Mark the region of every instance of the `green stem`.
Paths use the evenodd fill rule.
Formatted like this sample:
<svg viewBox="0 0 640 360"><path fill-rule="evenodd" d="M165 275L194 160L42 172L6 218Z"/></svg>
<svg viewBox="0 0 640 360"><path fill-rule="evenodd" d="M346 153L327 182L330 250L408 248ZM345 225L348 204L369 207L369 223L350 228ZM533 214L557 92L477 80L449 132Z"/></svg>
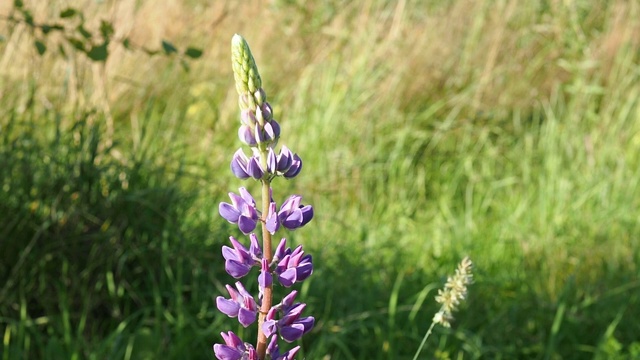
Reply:
<svg viewBox="0 0 640 360"><path fill-rule="evenodd" d="M432 322L419 347L415 355L414 356L413 360L417 360L420 353L425 344L433 329L436 323L437 322L433 321Z"/></svg>
<svg viewBox="0 0 640 360"><path fill-rule="evenodd" d="M262 184L262 216L261 221L262 225L263 245L263 255L269 264L272 260L272 247L271 234L266 228L266 219L269 211L270 201L270 181L267 177L261 180ZM258 324L257 354L259 359L265 359L267 344L267 338L262 330L262 326L265 320L267 314L272 305L272 285L265 287L259 315ZM264 168L266 169L266 161L267 153L261 151L261 161L265 164Z"/></svg>

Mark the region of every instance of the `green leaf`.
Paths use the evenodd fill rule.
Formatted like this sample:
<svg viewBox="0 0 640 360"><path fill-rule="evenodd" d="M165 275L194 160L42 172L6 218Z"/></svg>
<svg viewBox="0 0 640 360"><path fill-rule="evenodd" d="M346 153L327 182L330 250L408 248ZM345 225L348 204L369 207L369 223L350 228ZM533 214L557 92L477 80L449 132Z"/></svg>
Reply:
<svg viewBox="0 0 640 360"><path fill-rule="evenodd" d="M106 61L106 60L108 56L108 52L107 45L108 47L108 42L104 42L103 44L96 46L92 46L91 51L87 52L87 56L91 59L95 61L102 61L102 62Z"/></svg>
<svg viewBox="0 0 640 360"><path fill-rule="evenodd" d="M22 8L24 4L22 0L14 0L14 7L18 9Z"/></svg>
<svg viewBox="0 0 640 360"><path fill-rule="evenodd" d="M191 58L194 59L200 58L203 53L203 51L202 50L197 48L190 47L186 49L185 54L186 56Z"/></svg>
<svg viewBox="0 0 640 360"><path fill-rule="evenodd" d="M33 27L35 26L33 17L30 11L26 10L27 9L22 9L21 12L24 18L25 23Z"/></svg>
<svg viewBox="0 0 640 360"><path fill-rule="evenodd" d="M44 34L48 34L51 31L52 27L48 25L43 25L42 24L41 29Z"/></svg>
<svg viewBox="0 0 640 360"><path fill-rule="evenodd" d="M157 55L159 51L150 49L145 47L144 47L140 49L148 55L151 56Z"/></svg>
<svg viewBox="0 0 640 360"><path fill-rule="evenodd" d="M47 48L45 44L41 41L37 40L34 43L34 44L39 55L43 55L46 52Z"/></svg>
<svg viewBox="0 0 640 360"><path fill-rule="evenodd" d="M185 72L189 72L190 70L190 66L188 62L181 58L180 63L182 67Z"/></svg>
<svg viewBox="0 0 640 360"><path fill-rule="evenodd" d="M75 38L69 38L71 37L65 39L77 50L84 52L85 50L85 45L83 41L79 39Z"/></svg>
<svg viewBox="0 0 640 360"><path fill-rule="evenodd" d="M84 24L81 24L77 26L76 29L85 39L90 39L92 36L92 34L84 28Z"/></svg>
<svg viewBox="0 0 640 360"><path fill-rule="evenodd" d="M69 18L74 16L77 14L77 10L73 8L66 8L66 9L61 11L60 13L60 17L63 18Z"/></svg>
<svg viewBox="0 0 640 360"><path fill-rule="evenodd" d="M166 54L168 55L172 53L176 53L177 51L177 50L174 45L164 40L162 40L162 47L165 53Z"/></svg>
<svg viewBox="0 0 640 360"><path fill-rule="evenodd" d="M131 48L130 40L129 38L125 38L122 43L125 49L130 50Z"/></svg>
<svg viewBox="0 0 640 360"><path fill-rule="evenodd" d="M114 34L114 30L113 26L110 22L103 20L101 20L100 31L101 34L104 39L110 39L113 34Z"/></svg>

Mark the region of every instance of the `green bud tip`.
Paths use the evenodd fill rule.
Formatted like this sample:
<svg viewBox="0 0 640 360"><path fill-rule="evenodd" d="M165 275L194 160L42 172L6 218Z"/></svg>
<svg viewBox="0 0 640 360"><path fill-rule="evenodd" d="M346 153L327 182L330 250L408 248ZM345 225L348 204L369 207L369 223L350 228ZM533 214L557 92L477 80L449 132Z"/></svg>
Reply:
<svg viewBox="0 0 640 360"><path fill-rule="evenodd" d="M244 38L240 34L235 34L232 39L231 45L232 59L232 64L237 91L240 95L248 93L251 94L255 93L262 85L260 76L254 59L248 44Z"/></svg>

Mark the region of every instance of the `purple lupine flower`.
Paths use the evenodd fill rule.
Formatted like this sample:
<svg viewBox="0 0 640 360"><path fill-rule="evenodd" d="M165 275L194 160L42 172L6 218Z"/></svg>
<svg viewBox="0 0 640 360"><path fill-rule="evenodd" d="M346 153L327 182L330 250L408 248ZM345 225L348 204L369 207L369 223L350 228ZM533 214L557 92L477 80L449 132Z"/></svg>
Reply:
<svg viewBox="0 0 640 360"><path fill-rule="evenodd" d="M243 125L239 127L238 132L238 136L241 141L245 144L251 147L253 147L257 146L257 142L254 134L253 127L245 126L247 125Z"/></svg>
<svg viewBox="0 0 640 360"><path fill-rule="evenodd" d="M279 155L277 157L277 174L283 176L288 179L295 177L301 170L302 166L302 160L297 154L293 154L287 147L283 145Z"/></svg>
<svg viewBox="0 0 640 360"><path fill-rule="evenodd" d="M229 194L232 204L221 202L219 206L219 212L221 216L231 223L237 223L239 228L245 235L254 230L259 219L258 213L256 206L255 201L248 191L243 187L239 188L240 196L231 192Z"/></svg>
<svg viewBox="0 0 640 360"><path fill-rule="evenodd" d="M259 109L263 118L266 122L268 122L272 121L273 117L273 111L271 105L267 102L263 102ZM263 90L262 92L263 98L266 97L266 93L265 95Z"/></svg>
<svg viewBox="0 0 640 360"><path fill-rule="evenodd" d="M271 338L266 352L271 356L271 360L294 360L296 355L300 348L300 346L295 347L282 354L280 354L279 348L277 344L277 336L272 336Z"/></svg>
<svg viewBox="0 0 640 360"><path fill-rule="evenodd" d="M272 285L272 274L271 274L268 262L266 258L261 259L261 270L260 274L258 278L258 281L261 293L263 289L267 287Z"/></svg>
<svg viewBox="0 0 640 360"><path fill-rule="evenodd" d="M262 257L262 252L257 239L256 235L252 233L250 236L251 243L250 250L248 250L232 236L230 236L230 241L233 247L233 249L227 246L222 246L222 254L225 259L225 269L229 275L237 279L246 275L250 270L252 266L259 264Z"/></svg>
<svg viewBox="0 0 640 360"><path fill-rule="evenodd" d="M303 281L311 275L313 271L312 256L309 254L305 255L301 244L293 251L288 247L285 251L283 243L287 243L284 237L275 252L274 259L280 259L276 267L275 272L277 274L279 282L286 287L291 287L294 283Z"/></svg>
<svg viewBox="0 0 640 360"><path fill-rule="evenodd" d="M231 297L229 300L219 295L216 299L217 308L223 313L232 318L237 317L239 322L245 327L247 327L253 323L256 319L258 309L255 301L240 282L235 283L237 291L227 284L226 287Z"/></svg>
<svg viewBox="0 0 640 360"><path fill-rule="evenodd" d="M238 149L234 155L231 162L231 169L234 175L240 179L245 179L251 177L257 180L263 178L264 172L260 165L259 158L256 156L247 157L242 150L243 149Z"/></svg>
<svg viewBox="0 0 640 360"><path fill-rule="evenodd" d="M286 341L290 343L297 340L312 329L315 323L315 318L311 316L300 318L302 311L306 308L306 304L302 303L299 303L285 309L279 306L275 306L270 309L263 324L262 329L267 337L271 336L278 331L279 335ZM279 311L283 313L279 320L275 320L276 315Z"/></svg>
<svg viewBox="0 0 640 360"><path fill-rule="evenodd" d="M216 358L220 360L243 360L247 359L254 360L258 360L257 353L251 344L244 343L234 332L230 331L227 333L222 332L221 334L226 344L215 344L213 348Z"/></svg>
<svg viewBox="0 0 640 360"><path fill-rule="evenodd" d="M269 232L273 235L279 229L280 225L278 214L276 211L276 203L271 201L270 205L266 220L266 227Z"/></svg>
<svg viewBox="0 0 640 360"><path fill-rule="evenodd" d="M300 204L302 197L298 195L291 195L281 206L278 216L281 224L286 228L290 230L294 230L307 224L313 217L313 207L310 205L304 206Z"/></svg>
<svg viewBox="0 0 640 360"><path fill-rule="evenodd" d="M280 135L280 129L279 125L274 119L269 122L265 122L263 127L259 123L254 126L254 132L253 136L258 144L265 143L270 145L275 146Z"/></svg>
<svg viewBox="0 0 640 360"><path fill-rule="evenodd" d="M300 246L295 249L287 248L285 238L279 244L271 261L264 257L256 236L252 232L260 221L264 221L265 231L274 235L281 226L294 230L308 223L314 216L313 207L301 205L301 196L293 195L283 203L278 211L270 193L270 199L265 214L258 211L255 200L245 188L240 188L240 194L228 193L232 203L220 203L219 214L228 221L237 225L245 235L250 234L251 242L249 250L234 238L230 237L232 247L224 246L222 250L226 271L236 279L248 274L253 266L259 266L258 285L258 302L249 294L240 282L235 282L235 288L226 284L230 298L216 297L217 308L229 317L236 317L245 328L256 321L259 303L264 300L270 303L272 299L265 300L267 289L272 286L274 275L286 288L305 279L314 271L311 255L305 255ZM273 110L267 100L255 62L247 43L241 36L235 35L232 41L232 62L241 112L238 136L242 142L252 147L253 155L249 157L241 150L236 151L230 164L233 174L240 179L253 178L260 181L263 187L267 187L275 177L282 176L288 179L295 177L300 171L303 163L300 158L284 145L277 156L275 152L281 129L279 124L273 117ZM216 358L227 360L255 360L268 358L272 360L293 360L300 349L299 345L281 354L277 343L279 336L288 342L295 341L314 327L315 320L312 316L300 317L306 305L294 302L298 291L293 291L277 305L271 306L259 331L259 340L264 335L271 338L269 344L259 343L260 354L250 345L231 332L221 334L226 343L213 345ZM270 247L270 237L263 233L266 246Z"/></svg>
<svg viewBox="0 0 640 360"><path fill-rule="evenodd" d="M272 148L268 148L267 161L267 172L272 174L276 172L277 162L277 157L274 152Z"/></svg>

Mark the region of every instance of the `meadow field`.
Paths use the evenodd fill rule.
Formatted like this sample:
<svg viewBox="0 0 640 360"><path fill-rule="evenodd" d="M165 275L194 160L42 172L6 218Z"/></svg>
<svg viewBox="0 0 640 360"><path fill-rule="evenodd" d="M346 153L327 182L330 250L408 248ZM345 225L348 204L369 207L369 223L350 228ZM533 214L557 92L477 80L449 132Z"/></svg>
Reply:
<svg viewBox="0 0 640 360"><path fill-rule="evenodd" d="M217 204L240 186L258 186L235 178L228 168L232 155L241 145L237 136L239 113L230 58L230 40L236 32L248 40L260 70L264 88L282 129L281 142L302 156L304 168L295 181L278 181L277 194L300 193L315 209L314 221L287 236L293 244L303 244L314 260L314 273L298 290L317 326L303 339L300 359L412 359L438 307L434 297L463 256L473 259L475 281L450 328L436 327L419 359L640 359L640 2L623 0L403 0L319 1L285 0L209 1L203 0L7 1L0 3L0 359L211 359L221 331L231 330L251 340L256 334L216 311L215 299L233 279L225 272L220 247L240 231L219 216ZM114 27L107 57L82 52L59 31L46 31L41 24L64 24L65 31L76 32L80 21L93 43L99 44L103 21ZM204 50L199 59L183 56L187 47Z"/></svg>

